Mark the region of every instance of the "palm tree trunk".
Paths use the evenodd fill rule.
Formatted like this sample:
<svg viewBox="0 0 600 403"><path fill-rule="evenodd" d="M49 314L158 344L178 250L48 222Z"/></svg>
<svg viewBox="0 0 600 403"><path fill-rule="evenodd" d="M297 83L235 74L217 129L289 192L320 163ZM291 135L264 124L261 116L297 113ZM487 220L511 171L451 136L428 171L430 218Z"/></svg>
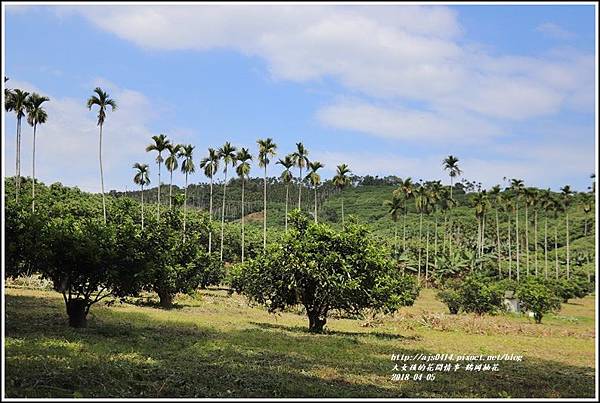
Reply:
<svg viewBox="0 0 600 403"><path fill-rule="evenodd" d="M547 280L548 274L548 253L547 232L547 216L545 213L545 217L544 238L544 267L545 277Z"/></svg>
<svg viewBox="0 0 600 403"><path fill-rule="evenodd" d="M314 195L315 193L314 200L314 213L315 223L319 222L318 221L317 216L317 188L315 184L314 187Z"/></svg>
<svg viewBox="0 0 600 403"><path fill-rule="evenodd" d="M170 170L170 177L169 194L169 210L171 210L172 206L172 184L173 172L174 171Z"/></svg>
<svg viewBox="0 0 600 403"><path fill-rule="evenodd" d="M241 236L241 258L242 264L244 261L244 234L245 236L244 229L244 178L243 175L241 179L242 183L242 190L241 199L242 197L241 206L241 231L242 229Z"/></svg>
<svg viewBox="0 0 600 403"><path fill-rule="evenodd" d="M483 261L484 248L485 238L485 225L486 221L485 216L485 212L482 217L482 225L481 240L480 249L481 247L480 258L480 269L482 269Z"/></svg>
<svg viewBox="0 0 600 403"><path fill-rule="evenodd" d="M443 229L442 234L442 253L445 253L446 251L446 235L447 227L446 229L447 219L448 219L446 211L444 211L444 223L442 226Z"/></svg>
<svg viewBox="0 0 600 403"><path fill-rule="evenodd" d="M185 178L185 182L184 201L184 212L183 231L183 240L185 243L186 235L186 224L187 204L187 200L188 180L188 174L186 171Z"/></svg>
<svg viewBox="0 0 600 403"><path fill-rule="evenodd" d="M158 196L157 215L157 219L160 224L160 204L161 184L161 162L159 162L158 165ZM161 156L159 152L159 154L159 159Z"/></svg>
<svg viewBox="0 0 600 403"><path fill-rule="evenodd" d="M568 210L566 213L566 265L566 269L567 279L571 278L570 277L570 250L569 244L570 242L569 237L570 239L569 232L569 219Z"/></svg>
<svg viewBox="0 0 600 403"><path fill-rule="evenodd" d="M477 217L478 230L477 237L477 257L480 258L481 256L481 218L479 217Z"/></svg>
<svg viewBox="0 0 600 403"><path fill-rule="evenodd" d="M99 162L100 166L101 184L102 202L103 206L103 210L104 224L106 225L107 218L106 215L106 207L105 200L104 187L103 174L102 153L102 136L103 126L104 125L100 124L99 146Z"/></svg>
<svg viewBox="0 0 600 403"><path fill-rule="evenodd" d="M529 252L528 231L529 224L528 219L528 211L527 202L525 205L525 242L526 262L526 274L528 277L529 273Z"/></svg>
<svg viewBox="0 0 600 403"><path fill-rule="evenodd" d="M397 224L398 223L394 222L394 258L397 259Z"/></svg>
<svg viewBox="0 0 600 403"><path fill-rule="evenodd" d="M423 214L421 211L420 216L419 235L418 255L418 277L420 280L421 272L421 263L422 247L421 242L422 244L422 226Z"/></svg>
<svg viewBox="0 0 600 403"><path fill-rule="evenodd" d="M32 212L35 212L35 180L36 178L35 173L35 169L36 147L36 132L37 124L34 124L33 131L33 144L32 175L33 179L32 184Z"/></svg>
<svg viewBox="0 0 600 403"><path fill-rule="evenodd" d="M427 228L426 241L426 252L425 271L425 286L427 289L427 284L429 276L428 277L428 272L429 252L429 224Z"/></svg>
<svg viewBox="0 0 600 403"><path fill-rule="evenodd" d="M299 167L300 174L299 177L299 185L298 202L298 209L301 210L301 199L302 181L302 167Z"/></svg>
<svg viewBox="0 0 600 403"><path fill-rule="evenodd" d="M221 221L221 233L220 254L220 261L223 261L223 257L224 235L224 222L225 204L226 196L227 174L227 164L225 164L225 168L224 173L225 174L223 190L222 214Z"/></svg>
<svg viewBox="0 0 600 403"><path fill-rule="evenodd" d="M406 253L406 225L407 211L405 210L403 221L403 253Z"/></svg>
<svg viewBox="0 0 600 403"><path fill-rule="evenodd" d="M511 227L512 229L511 222L511 216L509 211L508 218L508 227L507 231L508 235L508 242L509 262L508 267L509 279L512 279L512 252L511 231Z"/></svg>
<svg viewBox="0 0 600 403"><path fill-rule="evenodd" d="M501 268L501 248L500 233L499 222L498 209L496 206L495 212L496 224L497 224L496 228L497 242L497 249L498 263L498 267L499 277L502 277Z"/></svg>
<svg viewBox="0 0 600 403"><path fill-rule="evenodd" d="M534 256L535 274L537 277L538 273L538 256L537 249L538 251L537 244L538 237L537 230L537 210L534 210Z"/></svg>
<svg viewBox="0 0 600 403"><path fill-rule="evenodd" d="M516 204L516 211L515 215L516 219L516 235L515 233L516 239L516 271L517 281L521 280L520 279L520 274L519 253L519 241L518 220L518 204Z"/></svg>
<svg viewBox="0 0 600 403"><path fill-rule="evenodd" d="M438 244L437 240L438 236L438 218L436 213L435 217L434 236L434 258L437 257L438 251Z"/></svg>
<svg viewBox="0 0 600 403"><path fill-rule="evenodd" d="M208 252L210 256L212 249L212 227L213 205L213 175L211 175L210 178L210 190L209 211L209 239Z"/></svg>
<svg viewBox="0 0 600 403"><path fill-rule="evenodd" d="M287 232L288 228L288 204L289 186L289 181L286 185L286 194L285 213L285 232Z"/></svg>
<svg viewBox="0 0 600 403"><path fill-rule="evenodd" d="M15 188L15 199L18 204L19 199L20 183L20 155L21 133L21 118L22 117L18 116L17 121L17 133L16 156L16 165Z"/></svg>
<svg viewBox="0 0 600 403"><path fill-rule="evenodd" d="M555 227L555 249L554 247L555 253L555 276L557 280L559 277L559 270L558 251L558 241L557 243L558 236L558 232L557 227L558 229L558 225L556 222Z"/></svg>
<svg viewBox="0 0 600 403"><path fill-rule="evenodd" d="M144 192L143 183L141 186L141 223L142 231L144 228Z"/></svg>
<svg viewBox="0 0 600 403"><path fill-rule="evenodd" d="M342 220L342 226L344 226L344 202L343 193L341 196L341 204Z"/></svg>
<svg viewBox="0 0 600 403"><path fill-rule="evenodd" d="M266 235L267 213L267 166L265 163L264 172L264 179L263 200L263 209L264 207L263 214L263 249L266 249Z"/></svg>

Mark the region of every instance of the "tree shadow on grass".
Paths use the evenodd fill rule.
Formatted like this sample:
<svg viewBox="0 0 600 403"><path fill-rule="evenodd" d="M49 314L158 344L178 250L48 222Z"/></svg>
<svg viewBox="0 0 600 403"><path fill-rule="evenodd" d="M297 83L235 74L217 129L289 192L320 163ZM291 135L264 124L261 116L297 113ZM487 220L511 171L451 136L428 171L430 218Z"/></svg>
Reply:
<svg viewBox="0 0 600 403"><path fill-rule="evenodd" d="M418 347L417 341L401 339L357 337L368 333L339 332L335 334L309 335L299 329L252 323L250 328L241 326L225 331L210 326L153 317L150 312L126 312L103 307L92 308L93 315L87 329L72 329L67 327L62 301L53 298L8 295L7 299L6 320L6 395L12 397L342 397L592 397L594 392L594 370L541 360L529 360L519 363L503 363L498 373L457 373L438 374L435 381L417 381L395 382L390 380L393 364L389 354L435 354Z"/></svg>
<svg viewBox="0 0 600 403"><path fill-rule="evenodd" d="M324 334L327 335L332 335L354 337L374 337L379 339L396 340L408 340L412 341L421 340L422 336L415 335L405 336L405 335L380 332L367 331L363 332L357 332L333 330L326 327ZM299 333L312 334L308 331L308 327L276 324L260 322L251 322L249 323L263 329L269 329L280 330Z"/></svg>

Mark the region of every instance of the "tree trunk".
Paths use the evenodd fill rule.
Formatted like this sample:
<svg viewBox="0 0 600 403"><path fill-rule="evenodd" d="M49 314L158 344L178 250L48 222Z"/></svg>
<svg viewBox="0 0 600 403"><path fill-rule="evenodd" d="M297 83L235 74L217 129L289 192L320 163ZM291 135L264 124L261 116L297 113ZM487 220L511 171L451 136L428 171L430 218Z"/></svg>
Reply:
<svg viewBox="0 0 600 403"><path fill-rule="evenodd" d="M159 297L159 304L162 308L169 309L173 307L173 304L174 294L169 293L164 291L158 291L157 293Z"/></svg>
<svg viewBox="0 0 600 403"><path fill-rule="evenodd" d="M438 218L436 213L435 217L434 236L434 256L437 257L438 253Z"/></svg>
<svg viewBox="0 0 600 403"><path fill-rule="evenodd" d="M485 225L486 221L485 216L485 212L482 217L482 225L481 240L480 249L481 247L480 258L480 270L482 269L483 263L484 246L485 240Z"/></svg>
<svg viewBox="0 0 600 403"><path fill-rule="evenodd" d="M538 237L537 230L537 210L534 210L534 260L535 266L534 264L535 270L535 275L538 276L538 256L537 249L538 251L537 244Z"/></svg>
<svg viewBox="0 0 600 403"><path fill-rule="evenodd" d="M19 199L20 183L20 155L21 133L21 118L22 117L18 116L17 121L17 133L16 156L16 165L15 188L15 199L18 204Z"/></svg>
<svg viewBox="0 0 600 403"><path fill-rule="evenodd" d="M477 257L480 258L481 256L481 226L482 228L481 222L481 218L479 217L477 217L478 228L477 239Z"/></svg>
<svg viewBox="0 0 600 403"><path fill-rule="evenodd" d="M420 216L419 235L418 255L418 279L420 279L421 273L421 267L422 243L422 225L423 215L421 211Z"/></svg>
<svg viewBox="0 0 600 403"><path fill-rule="evenodd" d="M169 194L169 210L173 209L172 208L172 184L173 172L174 171L170 170L170 177Z"/></svg>
<svg viewBox="0 0 600 403"><path fill-rule="evenodd" d="M83 328L87 327L87 318L88 304L86 300L80 298L68 300L66 304L66 308L70 327L79 328Z"/></svg>
<svg viewBox="0 0 600 403"><path fill-rule="evenodd" d="M37 124L34 124L33 131L33 143L32 176L33 179L32 184L32 212L35 212L35 181L36 177L35 172L36 147L36 132Z"/></svg>
<svg viewBox="0 0 600 403"><path fill-rule="evenodd" d="M344 226L344 199L342 194L341 197L341 204L342 220L342 226Z"/></svg>
<svg viewBox="0 0 600 403"><path fill-rule="evenodd" d="M244 261L244 234L245 236L244 227L244 179L243 175L241 179L242 185L242 189L241 200L242 198L241 207L241 258L242 264Z"/></svg>
<svg viewBox="0 0 600 403"><path fill-rule="evenodd" d="M187 200L188 180L188 174L186 171L185 177L185 181L184 200L184 212L183 231L183 240L185 243L186 235L186 226Z"/></svg>
<svg viewBox="0 0 600 403"><path fill-rule="evenodd" d="M209 212L209 239L208 252L210 256L212 249L212 227L213 205L213 177L211 174L210 179L210 191Z"/></svg>
<svg viewBox="0 0 600 403"><path fill-rule="evenodd" d="M406 210L404 215L403 222L403 254L406 253L406 222L407 212Z"/></svg>
<svg viewBox="0 0 600 403"><path fill-rule="evenodd" d="M515 214L516 220L516 232L515 236L516 238L516 273L517 281L521 280L520 279L520 274L519 253L519 241L518 220L518 203L516 206L516 216Z"/></svg>
<svg viewBox="0 0 600 403"><path fill-rule="evenodd" d="M508 244L509 260L508 269L509 275L509 279L512 279L512 252L511 231L511 217L509 212L508 217L508 231L507 229L508 235Z"/></svg>
<svg viewBox="0 0 600 403"><path fill-rule="evenodd" d="M428 278L429 278L428 274L429 274L428 270L429 256L429 224L427 228L426 241L426 250L425 273L425 287L427 287Z"/></svg>
<svg viewBox="0 0 600 403"><path fill-rule="evenodd" d="M315 184L314 187L314 194L315 192L314 201L314 215L315 223L319 222L318 221L317 216L317 188Z"/></svg>
<svg viewBox="0 0 600 403"><path fill-rule="evenodd" d="M396 260L398 256L397 251L397 226L395 222L394 223L394 257Z"/></svg>
<svg viewBox="0 0 600 403"><path fill-rule="evenodd" d="M548 274L548 256L547 227L547 217L545 213L545 217L544 238L544 267L545 277L547 280Z"/></svg>
<svg viewBox="0 0 600 403"><path fill-rule="evenodd" d="M326 315L319 315L318 311L312 310L308 310L307 315L309 319L309 333L324 333L324 327L326 323Z"/></svg>
<svg viewBox="0 0 600 403"><path fill-rule="evenodd" d="M554 247L555 253L555 276L557 280L559 277L559 270L558 251L558 241L557 243L558 235L558 230L557 232L558 223L556 223L555 226L555 249Z"/></svg>
<svg viewBox="0 0 600 403"><path fill-rule="evenodd" d="M501 278L502 277L501 268L501 247L500 234L499 221L498 210L496 206L495 213L496 221L497 227L496 225L497 245L498 266L499 277Z"/></svg>
<svg viewBox="0 0 600 403"><path fill-rule="evenodd" d="M225 204L226 196L227 174L227 163L225 166L224 174L225 174L223 190L222 214L221 221L221 233L220 254L220 260L222 263L223 259L223 255L224 237L224 224Z"/></svg>
<svg viewBox="0 0 600 403"><path fill-rule="evenodd" d="M267 217L267 166L265 163L264 172L264 177L263 198L263 209L264 207L263 214L263 249L266 249L266 239Z"/></svg>
<svg viewBox="0 0 600 403"><path fill-rule="evenodd" d="M570 244L569 227L569 219L568 210L566 213L566 271L567 279L571 278L570 277L570 247L569 242Z"/></svg>
<svg viewBox="0 0 600 403"><path fill-rule="evenodd" d="M285 213L285 232L289 231L288 230L288 205L289 187L289 181L286 185L286 194Z"/></svg>
<svg viewBox="0 0 600 403"><path fill-rule="evenodd" d="M142 231L144 228L144 189L142 184L141 186L141 223Z"/></svg>
<svg viewBox="0 0 600 403"><path fill-rule="evenodd" d="M158 222L160 223L160 206L161 182L161 162L158 163L158 190L157 195L158 193L157 217ZM160 152L159 154L159 161L162 160Z"/></svg>
<svg viewBox="0 0 600 403"><path fill-rule="evenodd" d="M107 220L106 211L105 197L104 190L103 171L102 156L102 138L103 126L104 125L100 124L99 146L99 158L100 168L101 184L102 202L103 206L103 210L104 224L106 225Z"/></svg>
<svg viewBox="0 0 600 403"><path fill-rule="evenodd" d="M529 276L529 248L528 229L529 225L528 218L528 211L527 202L525 205L525 237L526 267L526 275Z"/></svg>
<svg viewBox="0 0 600 403"><path fill-rule="evenodd" d="M298 209L301 210L301 199L302 181L302 167L299 167L300 176L299 177L299 185L298 202Z"/></svg>

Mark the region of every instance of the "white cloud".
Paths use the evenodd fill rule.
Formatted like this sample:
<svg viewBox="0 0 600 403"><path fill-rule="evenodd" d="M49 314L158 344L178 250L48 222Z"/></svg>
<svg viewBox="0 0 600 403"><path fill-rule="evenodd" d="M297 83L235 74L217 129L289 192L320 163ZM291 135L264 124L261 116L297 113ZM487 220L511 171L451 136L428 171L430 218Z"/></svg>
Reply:
<svg viewBox="0 0 600 403"><path fill-rule="evenodd" d="M96 120L97 110L89 111L84 100L66 97L57 97L29 83L11 80L11 87L40 93L49 96L50 101L45 104L48 115L47 123L39 127L36 144L36 174L41 181L48 183L60 181L68 185L78 186L84 190L96 192L100 190L98 151L99 134ZM101 84L117 102L119 107L115 112L109 112L103 129L103 162L106 191L115 188L133 187L133 183L123 182L124 172L132 172L131 165L137 161L152 163L154 158L143 150L152 134L148 126L152 112L149 101L143 94L133 90L120 88L103 80L97 80L91 87ZM15 120L12 114L6 114L10 117L5 124L6 134L5 167L7 175L14 175L15 147ZM23 119L22 125L21 170L23 176L30 176L32 171L31 151L32 147L32 130Z"/></svg>
<svg viewBox="0 0 600 403"><path fill-rule="evenodd" d="M557 24L549 22L540 24L536 27L536 31L537 31L549 37L562 40L566 40L573 39L576 35Z"/></svg>
<svg viewBox="0 0 600 403"><path fill-rule="evenodd" d="M578 177L585 181L590 172L594 172L594 155L584 146L569 144L536 145L522 143L494 149L494 157L471 157L461 158L459 164L463 172L462 177L480 182L487 188L499 184L504 187L503 178L521 178L529 185L543 187L550 187L558 183L566 184ZM314 150L311 157L324 163L325 177L331 177L335 172L335 166L344 163L348 164L353 173L362 176L367 175L378 176L395 175L401 177L411 177L415 180L441 180L447 183L448 177L442 166L442 160L446 155L442 154L423 157L412 157L389 152L354 152Z"/></svg>
<svg viewBox="0 0 600 403"><path fill-rule="evenodd" d="M146 49L165 50L228 48L264 58L274 78L298 81L316 80L326 77L334 77L348 89L377 98L408 99L427 103L430 109L451 108L494 118L517 120L554 114L566 104L580 107L593 97L593 87L587 85L594 76L594 68L580 66L581 55L565 55L559 57L515 57L510 55L492 56L472 46L463 45L461 27L456 12L444 6L412 6L228 5L221 5L82 7L67 10L79 12L98 26Z"/></svg>
<svg viewBox="0 0 600 403"><path fill-rule="evenodd" d="M425 111L403 108L378 107L365 103L353 102L330 105L322 109L318 113L319 120L323 123L332 127L362 132L376 136L385 138L425 143L448 144L460 139L463 143L478 143L491 137L502 134L500 129L484 120L466 115L459 111Z"/></svg>

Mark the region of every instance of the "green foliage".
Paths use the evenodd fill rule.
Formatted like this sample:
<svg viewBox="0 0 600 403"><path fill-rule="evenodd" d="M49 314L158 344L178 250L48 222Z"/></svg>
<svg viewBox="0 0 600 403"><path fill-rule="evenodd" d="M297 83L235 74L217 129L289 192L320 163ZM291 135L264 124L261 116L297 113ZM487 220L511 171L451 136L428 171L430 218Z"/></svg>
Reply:
<svg viewBox="0 0 600 403"><path fill-rule="evenodd" d="M413 277L398 275L386 257L386 252L370 238L365 227L357 224L348 224L343 232L337 232L327 225L310 223L307 217L295 210L290 215L291 229L281 242L269 245L265 253L232 270L230 279L232 287L246 295L253 301L266 306L271 313L301 303L307 311L310 332L322 332L329 312L336 309L355 315L366 307L385 312L393 312L401 306L411 305L418 294L418 287Z"/></svg>
<svg viewBox="0 0 600 403"><path fill-rule="evenodd" d="M547 313L560 309L560 299L555 293L553 289L547 285L547 283L540 279L533 277L528 277L525 281L519 282L516 293L524 310L533 312L535 321L537 323L541 323L542 317Z"/></svg>
<svg viewBox="0 0 600 403"><path fill-rule="evenodd" d="M562 302L566 303L569 299L576 298L582 298L591 292L589 282L585 275L579 274L575 274L568 279L564 278L558 279L551 279L546 281L546 285L553 289L554 293L561 298Z"/></svg>
<svg viewBox="0 0 600 403"><path fill-rule="evenodd" d="M131 221L126 221L120 224L105 225L98 220L77 220L70 216L62 218L53 218L45 223L34 246L26 260L35 260L34 269L53 282L55 290L63 294L71 327L85 327L86 315L93 304L111 295L120 297L137 293L141 285L140 278L141 270L144 266L144 255L139 232Z"/></svg>
<svg viewBox="0 0 600 403"><path fill-rule="evenodd" d="M144 288L158 293L162 307L171 307L174 295L178 293L192 293L200 286L206 286L220 283L224 276L223 268L216 254L208 255L201 240L201 231L186 229L186 241L183 240L183 223L179 212L167 211L161 218L161 223L151 222L143 233L142 242L146 251L146 270L144 274ZM203 225L198 222L192 222L190 227Z"/></svg>
<svg viewBox="0 0 600 403"><path fill-rule="evenodd" d="M461 295L459 291L460 281L454 279L446 281L444 287L437 292L437 298L442 302L447 305L448 309L451 314L457 314L460 309L462 304Z"/></svg>
<svg viewBox="0 0 600 403"><path fill-rule="evenodd" d="M495 313L502 308L503 295L503 291L497 286L493 280L478 274L471 274L462 281L459 288L461 307L465 312L472 312L477 314L490 313Z"/></svg>

